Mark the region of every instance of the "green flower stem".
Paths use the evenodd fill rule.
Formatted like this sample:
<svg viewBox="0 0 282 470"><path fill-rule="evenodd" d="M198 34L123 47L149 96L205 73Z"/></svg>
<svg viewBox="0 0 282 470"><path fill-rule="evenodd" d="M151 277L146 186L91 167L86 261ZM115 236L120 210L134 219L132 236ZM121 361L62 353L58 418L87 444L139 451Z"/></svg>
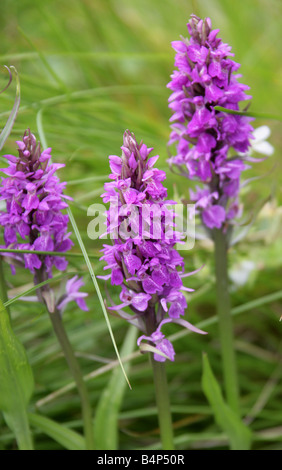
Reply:
<svg viewBox="0 0 282 470"><path fill-rule="evenodd" d="M36 271L34 278L34 283L37 288L37 294L39 301L46 305L46 306L54 331L62 349L75 383L77 387L81 402L85 441L87 450L94 450L93 426L92 419L92 412L87 389L80 367L65 330L60 311L55 307L54 302L53 293L49 285L45 283L47 276L44 265L42 263L42 267Z"/></svg>
<svg viewBox="0 0 282 470"><path fill-rule="evenodd" d="M155 390L156 401L158 412L158 416L160 431L162 446L162 450L174 450L172 419L171 414L169 392L165 364L154 360L153 354L151 354L150 358L153 371ZM147 332L150 336L156 329L156 323L155 308L149 306L147 310L146 320Z"/></svg>
<svg viewBox="0 0 282 470"><path fill-rule="evenodd" d="M94 450L93 426L92 419L92 412L87 389L80 368L65 330L59 310L55 310L53 313L49 312L49 314L53 327L55 333L64 353L68 365L78 389L81 401L86 445L86 450Z"/></svg>
<svg viewBox="0 0 282 470"><path fill-rule="evenodd" d="M81 401L85 435L86 443L86 448L89 450L94 450L94 445L93 432L92 413L91 406L89 401L87 389L77 360L74 353L65 330L61 316L59 311L55 309L55 313L49 313L49 314L53 327L55 333L64 353L67 363L76 383L79 393Z"/></svg>
<svg viewBox="0 0 282 470"><path fill-rule="evenodd" d="M154 377L156 401L158 412L158 417L161 437L162 447L163 450L174 450L173 433L170 405L169 392L167 380L167 376L165 367L164 363L155 361L152 354L151 357L151 361Z"/></svg>
<svg viewBox="0 0 282 470"><path fill-rule="evenodd" d="M219 332L220 338L224 380L227 403L238 415L240 414L239 397L239 391L234 344L233 321L232 323L231 308L228 279L228 247L226 235L220 230L214 230L215 256L216 289L217 305L217 310L219 325Z"/></svg>

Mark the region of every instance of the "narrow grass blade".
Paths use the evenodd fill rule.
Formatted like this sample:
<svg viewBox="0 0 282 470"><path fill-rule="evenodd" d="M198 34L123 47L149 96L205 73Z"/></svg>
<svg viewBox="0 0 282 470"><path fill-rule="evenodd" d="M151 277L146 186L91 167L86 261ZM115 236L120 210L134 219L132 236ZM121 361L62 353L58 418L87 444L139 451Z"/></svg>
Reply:
<svg viewBox="0 0 282 470"><path fill-rule="evenodd" d="M91 263L89 257L82 239L74 217L70 208L68 208L67 211L71 223L85 260L94 286L99 300L101 305L102 309L109 331L112 342L118 359L122 370L126 380L131 389L131 386L126 373L123 366L119 353L115 340L104 302L97 280Z"/></svg>
<svg viewBox="0 0 282 470"><path fill-rule="evenodd" d="M252 310L256 308L260 308L260 306L268 304L276 301L282 299L282 290L266 295L262 297L238 306L231 308L231 315L235 316L248 311ZM201 329L206 329L207 327L218 323L218 318L216 315L209 318L198 323L197 327ZM168 337L169 341L175 341L187 335L191 334L190 330L184 329Z"/></svg>
<svg viewBox="0 0 282 470"><path fill-rule="evenodd" d="M81 273L78 272L66 272L68 273L60 274L56 275L51 278L36 285L17 295L3 304L5 308L9 306L16 301L22 297L28 295L33 292L34 292L45 285L46 285L53 282L53 281L57 281L62 279L71 275L76 275Z"/></svg>
<svg viewBox="0 0 282 470"><path fill-rule="evenodd" d="M239 111L233 110L219 106L215 106L214 109L217 111L226 112L224 113L236 115L243 116L258 118L275 120L282 121L282 116L269 114L267 113L263 113L244 111Z"/></svg>
<svg viewBox="0 0 282 470"><path fill-rule="evenodd" d="M74 180L68 181L67 185L70 186L79 184L83 183L101 181L105 181L108 177L108 175L98 175L100 176L95 176L83 178L78 179Z"/></svg>
<svg viewBox="0 0 282 470"><path fill-rule="evenodd" d="M12 130L15 120L17 116L20 104L20 84L19 77L17 71L12 65L9 70L9 68L8 67L9 74L11 69L12 70L16 78L16 94L14 104L11 112L5 126L1 132L0 137L0 149L1 151L3 147Z"/></svg>
<svg viewBox="0 0 282 470"><path fill-rule="evenodd" d="M44 416L37 414L32 413L28 413L28 417L30 425L40 430L47 435L60 444L68 450L85 450L85 440L81 435L65 426L61 425L50 419Z"/></svg>
<svg viewBox="0 0 282 470"><path fill-rule="evenodd" d="M18 28L19 31L31 47L31 48L35 50L46 69L52 77L59 87L60 87L66 91L67 88L65 84L61 79L54 71L52 67L49 64L44 55L35 45L24 31L19 27Z"/></svg>
<svg viewBox="0 0 282 470"><path fill-rule="evenodd" d="M5 65L4 64L4 69L5 67L9 74L9 79L7 84L0 92L0 94L7 90L9 87L12 81L12 74L9 68Z"/></svg>
<svg viewBox="0 0 282 470"><path fill-rule="evenodd" d="M77 225L73 215L70 207L68 207L67 212L78 242L85 260L87 266L95 289L103 312L110 335L115 351L126 380L131 389L131 386L123 366L115 340L104 302L94 271L88 254L82 239ZM42 108L37 115L37 122L38 130L43 148L48 148L46 140L42 122Z"/></svg>
<svg viewBox="0 0 282 470"><path fill-rule="evenodd" d="M280 290L251 301L248 302L242 305L237 306L232 309L231 311L233 315L239 314L256 308L260 308L263 305L274 302L278 300L282 299L282 290Z"/></svg>
<svg viewBox="0 0 282 470"><path fill-rule="evenodd" d="M41 143L43 148L44 149L48 148L47 142L45 136L45 134L43 128L42 116L43 112L44 109L42 107L37 113L36 118L36 122L38 131L40 138Z"/></svg>
<svg viewBox="0 0 282 470"><path fill-rule="evenodd" d="M121 95L144 95L149 93L152 94L161 94L163 89L159 86L153 85L114 85L112 86L98 87L89 89L70 92L44 99L37 102L33 102L26 105L21 106L20 112L25 111L31 108L36 109L44 107L50 107L65 103L76 100L83 100L96 97L97 96L102 96L117 93ZM0 117L4 117L8 114L4 112L0 114Z"/></svg>
<svg viewBox="0 0 282 470"><path fill-rule="evenodd" d="M120 368L113 370L111 378L100 399L96 409L95 428L95 433L94 431L96 447L99 450L118 450L118 420L120 408L125 389L125 382L123 379L122 372ZM127 355L132 353L136 346L137 328L130 326L121 350L121 356ZM130 362L125 365L126 373L129 370Z"/></svg>
<svg viewBox="0 0 282 470"><path fill-rule="evenodd" d="M170 52L123 52L101 51L90 51L78 52L74 51L68 52L62 51L55 51L52 56L60 59L69 57L86 61L93 61L93 60L101 62L111 61L124 61L125 59L137 61L147 61L156 63L157 62L171 62L171 56ZM0 62L11 61L26 61L39 59L38 52L25 52L21 53L12 53L8 54L0 55Z"/></svg>
<svg viewBox="0 0 282 470"><path fill-rule="evenodd" d="M217 423L229 438L232 451L233 450L249 450L251 445L251 432L243 423L233 410L228 406L224 400L219 386L214 376L206 354L203 355L203 369L202 384L203 390L211 406Z"/></svg>
<svg viewBox="0 0 282 470"><path fill-rule="evenodd" d="M27 358L25 350L13 332L7 312L1 300L0 301L0 408L4 413L5 420L14 433L18 443L20 450L32 450L32 445L31 434L30 434L26 408L32 394L34 384L32 371Z"/></svg>
<svg viewBox="0 0 282 470"><path fill-rule="evenodd" d="M0 253L4 253L25 254L31 254L55 256L64 257L82 258L84 256L80 253L76 253L48 251L33 250L23 249L6 249L0 248ZM90 253L89 258L94 258L96 259L101 257L101 255L97 253L98 254L91 254Z"/></svg>

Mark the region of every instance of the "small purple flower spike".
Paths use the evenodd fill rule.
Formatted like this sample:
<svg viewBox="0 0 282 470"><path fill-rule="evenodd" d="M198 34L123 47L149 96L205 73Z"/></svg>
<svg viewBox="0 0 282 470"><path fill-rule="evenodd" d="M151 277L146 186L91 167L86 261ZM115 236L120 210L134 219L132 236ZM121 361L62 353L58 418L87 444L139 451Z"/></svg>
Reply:
<svg viewBox="0 0 282 470"><path fill-rule="evenodd" d="M61 212L69 206L66 201L70 198L63 194L67 183L61 183L55 172L65 165L51 163L51 147L41 152L40 144L28 129L24 135L22 141L17 141L18 149L18 156L10 155L5 156L10 166L0 170L7 176L2 179L0 190L0 199L6 202L6 211L0 211L0 224L4 229L5 248L23 250L57 252L63 253L69 250L73 244L70 238L71 233L67 231L69 219L68 215ZM52 277L53 266L61 271L65 270L68 264L65 257L40 254L2 253L9 261L14 275L16 266L23 266L33 274L37 283ZM78 286L82 285L81 281L72 281L67 282L67 296L64 302L70 298L70 287L74 289L73 294L79 306L85 310L85 304L82 298L87 294L78 294ZM46 293L44 301L48 303L50 308L54 309L53 300L47 300Z"/></svg>
<svg viewBox="0 0 282 470"><path fill-rule="evenodd" d="M121 157L113 155L109 156L111 172L110 177L113 181L105 184L102 196L104 202L114 204L114 209L110 207L106 214L106 233L111 236L112 245L104 245L102 258L106 263L105 270L110 270L111 274L99 277L106 280L111 279L111 285L122 286L122 291L120 295L121 304L109 307L109 310L115 310L121 317L134 324L145 334L141 338L147 340L165 354L171 361L174 357L174 352L171 344L158 329L165 317L175 320L184 314L187 307L186 299L182 291L190 290L183 286L182 279L184 268L184 261L175 248L176 243L181 241L181 234L174 230L167 236L166 228L168 224L171 229L175 228L175 213L169 206L173 201L167 201L167 189L162 185L166 177L165 172L154 168L159 156L149 157L152 150L143 143L138 144L133 134L126 130L124 136ZM130 307L134 315L129 315L121 309ZM164 361L165 357L155 354L155 361ZM181 325L188 327L186 323Z"/></svg>
<svg viewBox="0 0 282 470"><path fill-rule="evenodd" d="M218 229L225 228L231 225L234 218L240 215L239 196L241 172L249 167L244 163L249 148L253 130L250 124L251 118L239 115L228 114L214 109L219 106L238 111L240 102L252 98L244 93L249 87L238 82L240 75L236 73L240 65L231 59L231 47L217 37L219 30L212 30L210 18L203 20L193 14L187 26L191 38L173 42L172 47L176 50L175 63L176 69L171 76L171 80L167 86L173 91L169 99L169 106L173 113L170 120L173 124L169 144L176 144L176 155L171 157L169 161L173 168L179 170L180 174L190 179L202 182L205 188L205 197L204 201L202 188L191 195L191 200L196 204L196 210L201 216L203 224L209 229Z"/></svg>
<svg viewBox="0 0 282 470"><path fill-rule="evenodd" d="M5 248L36 250L36 251L53 251L64 252L69 250L73 244L69 237L71 233L67 233L68 216L61 212L67 207L66 198L62 193L67 183L61 183L55 173L64 164L50 164L51 154L50 147L41 153L40 146L35 137L30 131L26 131L22 141L17 141L19 156L5 155L9 163L9 167L0 170L8 176L2 179L2 184L0 188L0 200L6 200L6 211L0 213L0 223L4 228ZM44 263L49 276L52 276L52 267L62 270L66 269L67 263L64 257L54 257L44 255ZM40 255L24 254L22 258L25 267L33 273L42 266L43 259Z"/></svg>

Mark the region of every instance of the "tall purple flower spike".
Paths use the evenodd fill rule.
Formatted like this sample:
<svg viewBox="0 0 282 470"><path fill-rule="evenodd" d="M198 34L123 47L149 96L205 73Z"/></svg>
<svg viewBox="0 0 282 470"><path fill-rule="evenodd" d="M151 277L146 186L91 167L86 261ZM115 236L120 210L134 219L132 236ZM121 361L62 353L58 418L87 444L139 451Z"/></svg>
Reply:
<svg viewBox="0 0 282 470"><path fill-rule="evenodd" d="M61 212L68 207L66 200L71 199L62 193L67 183L61 183L55 172L65 166L61 164L51 164L51 147L41 152L40 145L29 129L24 135L22 141L17 141L19 156L9 155L3 156L9 161L9 167L0 170L7 176L2 181L0 188L0 200L6 201L6 211L0 211L0 225L4 227L4 234L5 248L24 250L58 252L64 253L70 249L73 244L70 238L71 234L67 231L69 218L67 214ZM9 261L14 275L16 266L22 266L29 270L39 282L48 278L52 277L52 268L54 267L61 271L65 270L68 263L64 257L48 255L29 254L4 254Z"/></svg>
<svg viewBox="0 0 282 470"><path fill-rule="evenodd" d="M239 193L241 172L247 168L244 156L249 147L253 129L250 123L250 118L244 116L229 114L215 110L215 106L220 106L234 110L239 110L239 102L252 98L244 93L249 87L238 82L241 75L236 73L240 65L232 60L231 47L217 37L219 30L212 30L210 18L202 20L193 14L187 26L191 38L173 42L172 47L176 50L175 63L176 70L172 74L170 83L166 86L172 90L168 105L174 113L170 120L173 124L169 144L176 144L176 155L169 160L174 169L178 168L180 173L190 179L202 182L205 188L198 188L190 194L191 201L195 203L196 213L200 214L204 225L210 229L226 227L231 224L233 219L240 214L238 197Z"/></svg>
<svg viewBox="0 0 282 470"><path fill-rule="evenodd" d="M111 236L112 245L104 245L102 260L106 262L105 270L110 270L111 274L99 277L106 280L111 279L111 285L121 286L120 304L108 308L116 311L120 316L136 326L145 334L139 338L138 344L143 339L147 340L167 357L155 354L155 360L162 361L167 358L174 360L174 352L172 344L166 339L160 329L164 322L179 322L180 317L184 315L187 305L186 299L182 291L191 290L183 286L182 279L184 272L184 261L175 248L176 243L181 240L181 234L175 230L171 233L166 231L168 225L174 229L174 212L170 207L173 201L167 201L167 191L162 183L166 177L165 172L154 168L159 156L149 156L153 149L148 147L143 143L138 144L134 135L127 130L124 135L121 157L113 155L109 156L111 172L110 177L113 181L105 184L102 196L104 202L111 202L111 206L107 212L106 233ZM130 307L133 315L129 314L122 309ZM193 330L192 326L185 321L182 325ZM152 216L152 212L157 216L158 222ZM205 333L197 329L197 333Z"/></svg>

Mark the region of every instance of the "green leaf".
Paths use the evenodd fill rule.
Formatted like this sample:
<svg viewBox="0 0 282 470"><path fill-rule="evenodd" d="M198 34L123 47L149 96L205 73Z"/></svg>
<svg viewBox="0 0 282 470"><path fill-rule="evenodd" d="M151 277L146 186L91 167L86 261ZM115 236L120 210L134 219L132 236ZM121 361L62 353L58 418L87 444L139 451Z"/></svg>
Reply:
<svg viewBox="0 0 282 470"><path fill-rule="evenodd" d="M64 426L59 424L52 420L44 416L38 414L28 413L28 418L30 423L33 427L38 428L44 433L53 439L60 444L65 448L69 450L85 450L85 440L81 435L74 431Z"/></svg>
<svg viewBox="0 0 282 470"><path fill-rule="evenodd" d="M202 387L207 398L211 406L217 423L227 435L230 441L231 449L234 450L249 450L251 445L251 431L242 423L241 419L237 416L233 410L231 410L224 400L219 386L212 372L207 355L203 354L203 366Z"/></svg>
<svg viewBox="0 0 282 470"><path fill-rule="evenodd" d="M18 444L21 449L32 448L27 416L25 411L33 391L33 374L26 355L25 349L14 334L10 322L8 314L1 300L0 301L0 408L4 413L5 419L8 425L15 433Z"/></svg>
<svg viewBox="0 0 282 470"><path fill-rule="evenodd" d="M275 120L282 121L282 116L279 115L275 115L267 113L263 113L244 111L240 111L234 110L220 106L216 106L213 108L217 111L224 112L228 114L232 114L235 115L252 117L256 118L269 119Z"/></svg>
<svg viewBox="0 0 282 470"><path fill-rule="evenodd" d="M96 410L95 427L94 433L96 448L99 450L118 450L118 417L121 404L125 389L126 383L123 379L122 369L118 368L113 372L110 380L101 397ZM136 346L136 342L137 328L130 326L121 351L121 356L125 356L132 353ZM130 366L128 362L125 367L127 373Z"/></svg>
<svg viewBox="0 0 282 470"><path fill-rule="evenodd" d="M1 151L3 147L12 130L15 120L17 116L20 104L20 84L18 74L16 69L12 66L10 68L7 68L10 74L10 69L14 72L14 73L16 77L16 95L14 105L7 121L5 126L1 132L0 137L0 149Z"/></svg>

